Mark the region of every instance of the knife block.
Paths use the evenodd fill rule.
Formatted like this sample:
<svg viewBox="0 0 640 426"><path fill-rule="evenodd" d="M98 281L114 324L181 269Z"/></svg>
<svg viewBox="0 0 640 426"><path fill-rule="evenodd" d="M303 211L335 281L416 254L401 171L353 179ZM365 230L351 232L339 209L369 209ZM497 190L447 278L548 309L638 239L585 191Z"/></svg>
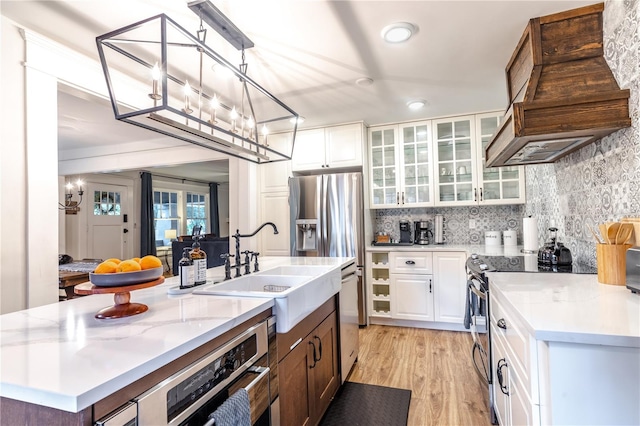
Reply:
<svg viewBox="0 0 640 426"><path fill-rule="evenodd" d="M597 268L598 282L603 284L616 285L626 285L626 251L632 246L629 244L596 244Z"/></svg>

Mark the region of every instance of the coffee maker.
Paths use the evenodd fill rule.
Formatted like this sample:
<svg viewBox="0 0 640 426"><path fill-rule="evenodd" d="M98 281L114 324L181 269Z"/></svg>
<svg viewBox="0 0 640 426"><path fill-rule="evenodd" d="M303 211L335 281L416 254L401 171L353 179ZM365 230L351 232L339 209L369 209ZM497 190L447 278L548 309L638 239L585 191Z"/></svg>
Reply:
<svg viewBox="0 0 640 426"><path fill-rule="evenodd" d="M400 226L400 243L411 243L411 229L409 221L405 220L400 220L399 224Z"/></svg>
<svg viewBox="0 0 640 426"><path fill-rule="evenodd" d="M429 245L429 235L433 236L431 229L431 225L429 221L423 220L425 221L418 221L414 222L414 228L415 232L414 243L421 245Z"/></svg>

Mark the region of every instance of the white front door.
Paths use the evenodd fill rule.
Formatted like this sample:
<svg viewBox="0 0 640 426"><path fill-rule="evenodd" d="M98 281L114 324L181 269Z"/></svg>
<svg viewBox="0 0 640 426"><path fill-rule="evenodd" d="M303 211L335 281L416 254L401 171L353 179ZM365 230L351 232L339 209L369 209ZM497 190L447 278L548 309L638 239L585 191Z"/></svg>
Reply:
<svg viewBox="0 0 640 426"><path fill-rule="evenodd" d="M120 185L100 184L89 184L87 193L88 225L88 258L103 259L113 258L124 259L129 257L129 235L133 235L129 231L129 218L127 205L128 195L128 187Z"/></svg>

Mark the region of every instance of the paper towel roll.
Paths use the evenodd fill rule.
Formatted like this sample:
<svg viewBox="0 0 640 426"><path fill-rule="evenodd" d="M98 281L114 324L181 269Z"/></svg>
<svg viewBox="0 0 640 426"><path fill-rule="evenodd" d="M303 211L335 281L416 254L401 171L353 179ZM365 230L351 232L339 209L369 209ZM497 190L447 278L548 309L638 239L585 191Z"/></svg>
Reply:
<svg viewBox="0 0 640 426"><path fill-rule="evenodd" d="M532 217L523 218L523 248L525 252L535 252L539 249L538 232L538 228L537 219Z"/></svg>

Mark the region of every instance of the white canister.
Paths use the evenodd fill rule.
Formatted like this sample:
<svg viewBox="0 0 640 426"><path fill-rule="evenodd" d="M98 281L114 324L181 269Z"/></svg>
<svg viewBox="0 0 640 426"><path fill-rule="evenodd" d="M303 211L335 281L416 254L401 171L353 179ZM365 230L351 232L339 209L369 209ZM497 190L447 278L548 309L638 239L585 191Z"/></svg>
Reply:
<svg viewBox="0 0 640 426"><path fill-rule="evenodd" d="M517 231L515 230L507 230L503 232L503 241L505 246L516 246L517 244Z"/></svg>
<svg viewBox="0 0 640 426"><path fill-rule="evenodd" d="M498 246L502 244L501 237L501 231L485 231L485 245Z"/></svg>

